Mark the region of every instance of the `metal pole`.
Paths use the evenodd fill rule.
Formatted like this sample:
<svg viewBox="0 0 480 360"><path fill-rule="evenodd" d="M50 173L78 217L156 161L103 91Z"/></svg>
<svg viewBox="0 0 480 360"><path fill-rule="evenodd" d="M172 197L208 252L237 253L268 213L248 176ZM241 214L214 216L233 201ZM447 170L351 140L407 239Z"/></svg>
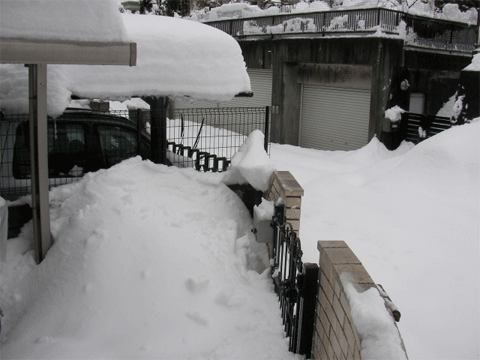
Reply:
<svg viewBox="0 0 480 360"><path fill-rule="evenodd" d="M267 154L268 154L269 135L269 125L270 111L270 107L268 106L266 107L265 124L265 130L264 147Z"/></svg>
<svg viewBox="0 0 480 360"><path fill-rule="evenodd" d="M48 159L48 135L47 112L47 64L28 64L29 72L29 104L30 108L29 127L29 134L31 174L32 202L32 209L34 233L34 237L35 259L38 265L45 257L46 253L51 246L52 242L50 227L49 204Z"/></svg>
<svg viewBox="0 0 480 360"><path fill-rule="evenodd" d="M150 105L151 140L151 161L158 164L166 164L167 137L167 113L169 101L168 97L147 97L143 99Z"/></svg>
<svg viewBox="0 0 480 360"><path fill-rule="evenodd" d="M316 300L318 285L318 277L319 269L317 264L313 263L303 264L303 278L302 287L299 292L300 292L299 310L299 324L296 353L304 355L308 358L311 358L312 347L312 343L314 332Z"/></svg>

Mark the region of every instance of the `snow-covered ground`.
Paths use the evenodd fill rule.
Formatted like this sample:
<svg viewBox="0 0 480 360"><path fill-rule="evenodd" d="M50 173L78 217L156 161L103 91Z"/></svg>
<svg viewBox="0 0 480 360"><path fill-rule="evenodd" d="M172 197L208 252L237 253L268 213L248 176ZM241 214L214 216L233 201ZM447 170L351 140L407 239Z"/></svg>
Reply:
<svg viewBox="0 0 480 360"><path fill-rule="evenodd" d="M2 322L2 357L7 358L49 358L270 359L294 359L295 355L288 353L276 297L272 289L265 249L252 238L250 217L244 205L222 182L226 174L206 174L187 169L170 168L133 158L110 169L86 175L80 182L56 188L50 193L52 230L56 241L43 262L36 267L33 259L31 223L25 227L20 237L7 242L7 256L0 268L0 304L5 315ZM271 160L278 170L290 170L305 190L302 206L301 235L305 262L317 262L317 240L345 240L363 263L375 281L382 284L403 315L399 325L410 359L479 359L479 258L480 121L450 129L417 145L405 144L392 153L374 138L365 148L354 151L320 151L272 143Z"/></svg>

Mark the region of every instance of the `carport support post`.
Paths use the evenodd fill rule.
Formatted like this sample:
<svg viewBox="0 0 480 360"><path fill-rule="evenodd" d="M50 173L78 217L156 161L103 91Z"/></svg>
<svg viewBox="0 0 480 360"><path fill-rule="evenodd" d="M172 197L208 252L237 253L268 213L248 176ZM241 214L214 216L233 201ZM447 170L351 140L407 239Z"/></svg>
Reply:
<svg viewBox="0 0 480 360"><path fill-rule="evenodd" d="M169 101L168 97L147 97L143 99L150 105L151 139L151 161L158 164L166 164L167 136L167 110Z"/></svg>
<svg viewBox="0 0 480 360"><path fill-rule="evenodd" d="M29 127L29 134L32 198L32 204L34 236L35 259L38 264L43 260L52 242L50 228L49 203L48 160L48 136L47 113L47 64L28 64L29 72L29 104L30 108Z"/></svg>

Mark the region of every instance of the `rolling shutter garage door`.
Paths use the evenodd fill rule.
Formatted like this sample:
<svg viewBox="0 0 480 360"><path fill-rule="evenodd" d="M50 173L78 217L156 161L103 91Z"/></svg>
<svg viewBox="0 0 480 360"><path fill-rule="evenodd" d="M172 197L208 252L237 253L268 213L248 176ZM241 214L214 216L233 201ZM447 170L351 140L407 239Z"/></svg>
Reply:
<svg viewBox="0 0 480 360"><path fill-rule="evenodd" d="M354 150L364 146L368 143L368 133L370 110L370 90L307 84L303 84L300 132L300 146L324 150Z"/></svg>
<svg viewBox="0 0 480 360"><path fill-rule="evenodd" d="M222 103L218 103L207 101L188 102L188 101L175 100L174 105L174 109L191 108L201 108L224 107L262 107L271 106L272 92L272 69L247 69L247 72L250 78L251 86L254 96L250 98L246 97L237 97L228 102Z"/></svg>

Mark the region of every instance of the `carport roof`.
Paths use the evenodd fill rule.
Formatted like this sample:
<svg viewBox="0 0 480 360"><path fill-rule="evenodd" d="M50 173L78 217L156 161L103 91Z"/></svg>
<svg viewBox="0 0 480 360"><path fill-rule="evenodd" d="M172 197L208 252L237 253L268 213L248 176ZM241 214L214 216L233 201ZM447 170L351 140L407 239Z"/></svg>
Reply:
<svg viewBox="0 0 480 360"><path fill-rule="evenodd" d="M130 40L122 20L116 4L112 1L95 1L81 0L69 1L47 0L0 0L0 63L43 64L71 64L126 65L134 66L136 62L136 44Z"/></svg>
<svg viewBox="0 0 480 360"><path fill-rule="evenodd" d="M233 37L215 28L194 21L162 16L121 14L113 1L72 0L0 0L0 62L8 64L0 65L2 84L0 88L0 109L9 113L20 113L28 111L27 72L20 63L50 63L48 73L48 115L59 116L70 103L71 95L87 98L123 99L135 96L178 97L187 97L198 100L227 101L240 94L251 93L250 81L240 46ZM129 67L108 65L136 65ZM103 66L83 66L99 64Z"/></svg>

